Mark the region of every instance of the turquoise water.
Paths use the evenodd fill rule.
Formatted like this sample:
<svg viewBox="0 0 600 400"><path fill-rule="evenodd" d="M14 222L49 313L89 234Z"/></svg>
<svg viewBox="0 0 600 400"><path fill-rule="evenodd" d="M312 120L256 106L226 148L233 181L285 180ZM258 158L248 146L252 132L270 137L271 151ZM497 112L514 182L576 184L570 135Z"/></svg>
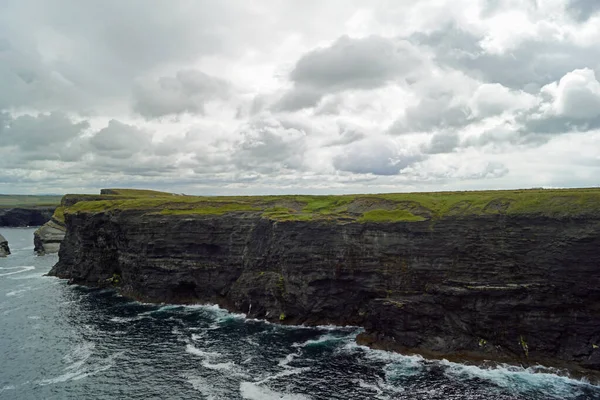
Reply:
<svg viewBox="0 0 600 400"><path fill-rule="evenodd" d="M56 256L36 257L33 253L33 229L0 229L0 233L8 239L13 255L0 261L0 399L283 399L290 400L325 399L600 399L600 387L553 373L545 369L526 369L507 366L487 369L442 361L432 361L369 349L355 344L354 338L361 331L354 327L286 327L248 319L212 306L179 306L142 304L120 296L113 291L66 285L66 281L43 276L57 260Z"/></svg>

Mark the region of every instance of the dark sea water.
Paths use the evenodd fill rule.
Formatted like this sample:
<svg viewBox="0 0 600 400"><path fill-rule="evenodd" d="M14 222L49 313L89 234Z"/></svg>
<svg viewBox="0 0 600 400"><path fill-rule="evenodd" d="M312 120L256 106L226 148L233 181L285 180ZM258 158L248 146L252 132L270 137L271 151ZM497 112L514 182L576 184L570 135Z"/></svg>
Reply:
<svg viewBox="0 0 600 400"><path fill-rule="evenodd" d="M33 229L0 229L0 233L8 239L13 254L0 262L0 399L255 399L259 400L356 399L600 399L600 387L541 370L536 371L507 366L487 369L441 361L432 361L369 349L355 344L354 338L360 330L352 327L283 327L229 313L214 306L182 306L142 304L117 295L114 291L67 285L65 281L43 276L57 260L56 256L35 257L33 253Z"/></svg>

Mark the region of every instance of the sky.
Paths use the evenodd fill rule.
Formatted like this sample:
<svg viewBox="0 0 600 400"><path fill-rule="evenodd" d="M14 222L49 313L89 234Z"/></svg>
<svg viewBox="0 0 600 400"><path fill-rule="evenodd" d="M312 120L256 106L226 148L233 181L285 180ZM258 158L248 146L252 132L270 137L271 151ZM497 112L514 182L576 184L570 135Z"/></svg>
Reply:
<svg viewBox="0 0 600 400"><path fill-rule="evenodd" d="M103 0L0 0L0 193L93 193L105 187L151 188L189 194L362 193L550 187L587 187L600 185L600 0L259 0Z"/></svg>

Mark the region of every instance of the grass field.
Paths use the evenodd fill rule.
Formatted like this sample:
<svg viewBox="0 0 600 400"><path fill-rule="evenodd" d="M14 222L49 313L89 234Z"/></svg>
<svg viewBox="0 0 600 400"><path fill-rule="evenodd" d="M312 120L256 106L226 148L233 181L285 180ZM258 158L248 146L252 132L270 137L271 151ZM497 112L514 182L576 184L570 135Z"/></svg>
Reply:
<svg viewBox="0 0 600 400"><path fill-rule="evenodd" d="M0 195L0 208L25 207L48 206L59 206L62 196L47 196L25 195Z"/></svg>
<svg viewBox="0 0 600 400"><path fill-rule="evenodd" d="M144 190L110 189L103 195L66 195L73 205L59 209L56 213L97 212L128 210L139 210L149 213L158 213L168 215L219 215L235 212L249 212L260 213L263 217L280 221L306 221L315 220L377 222L412 222L436 219L452 216L491 215L495 214L518 215L528 214L561 217L592 215L600 215L600 188L583 189L541 189L489 191L406 193L364 195L337 195L319 196L297 195L275 196L190 196Z"/></svg>

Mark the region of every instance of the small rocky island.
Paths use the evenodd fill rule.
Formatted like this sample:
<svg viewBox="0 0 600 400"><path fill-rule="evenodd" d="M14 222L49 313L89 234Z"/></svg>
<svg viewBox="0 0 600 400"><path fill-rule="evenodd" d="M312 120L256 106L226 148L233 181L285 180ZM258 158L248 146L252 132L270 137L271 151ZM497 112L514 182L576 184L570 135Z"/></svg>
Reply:
<svg viewBox="0 0 600 400"><path fill-rule="evenodd" d="M11 254L7 240L1 235L0 236L0 257L6 257L6 256Z"/></svg>
<svg viewBox="0 0 600 400"><path fill-rule="evenodd" d="M492 360L530 365L538 363L589 373L600 370L600 189L582 189L419 193L329 196L193 197L153 191L103 190L101 195L65 195L57 220L63 220L67 233L60 247L59 260L49 274L87 285L116 287L122 294L146 301L181 303L214 303L255 317L283 323L358 325L366 328L359 341L374 347L460 360Z"/></svg>

